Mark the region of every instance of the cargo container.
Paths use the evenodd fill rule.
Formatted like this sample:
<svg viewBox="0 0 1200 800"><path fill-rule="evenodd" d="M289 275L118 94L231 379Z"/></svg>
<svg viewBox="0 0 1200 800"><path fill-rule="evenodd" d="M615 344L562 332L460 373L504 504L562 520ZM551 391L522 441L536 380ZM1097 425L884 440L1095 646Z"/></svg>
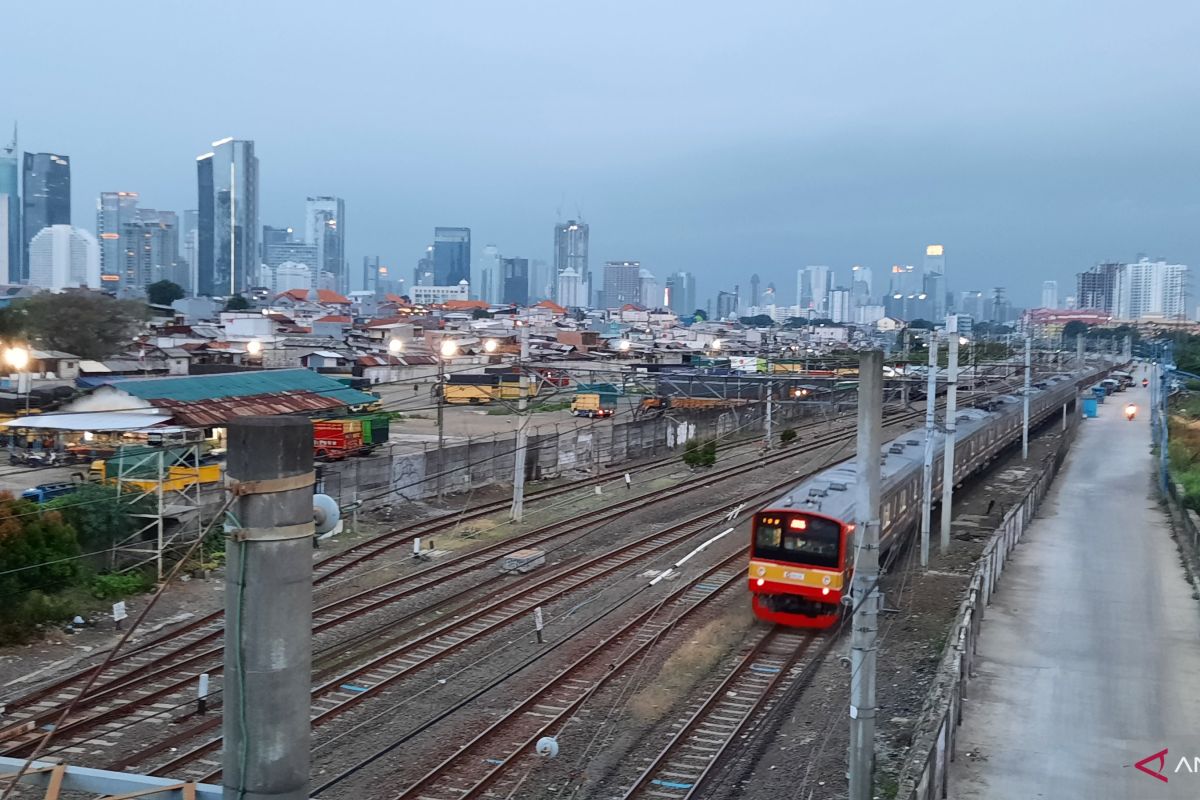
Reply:
<svg viewBox="0 0 1200 800"><path fill-rule="evenodd" d="M612 416L615 412L617 407L617 399L621 392L614 384L579 384L571 407L572 415L595 418Z"/></svg>

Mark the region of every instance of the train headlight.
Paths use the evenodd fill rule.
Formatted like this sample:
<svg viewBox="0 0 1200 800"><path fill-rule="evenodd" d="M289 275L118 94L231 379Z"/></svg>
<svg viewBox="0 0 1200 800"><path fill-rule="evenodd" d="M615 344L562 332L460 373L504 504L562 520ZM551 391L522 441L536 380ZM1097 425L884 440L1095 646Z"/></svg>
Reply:
<svg viewBox="0 0 1200 800"><path fill-rule="evenodd" d="M823 579L823 584L828 587L831 583L831 576L825 576Z"/></svg>
<svg viewBox="0 0 1200 800"><path fill-rule="evenodd" d="M828 595L830 593L830 589L828 587L824 587L822 590L822 594L824 595Z"/></svg>
<svg viewBox="0 0 1200 800"><path fill-rule="evenodd" d="M761 578L757 578L756 585L760 587L764 585L765 581Z"/></svg>

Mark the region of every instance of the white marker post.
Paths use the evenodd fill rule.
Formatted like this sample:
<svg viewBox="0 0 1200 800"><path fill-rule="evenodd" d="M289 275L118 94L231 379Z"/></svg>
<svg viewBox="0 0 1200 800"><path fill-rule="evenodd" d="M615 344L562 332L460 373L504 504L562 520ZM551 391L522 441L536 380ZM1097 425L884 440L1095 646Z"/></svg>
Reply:
<svg viewBox="0 0 1200 800"><path fill-rule="evenodd" d="M118 601L112 605L112 615L115 627L118 631L122 628L121 621L127 618L127 613L125 601Z"/></svg>
<svg viewBox="0 0 1200 800"><path fill-rule="evenodd" d="M413 558L415 559L420 557L421 551L421 541L420 537L415 537L413 541Z"/></svg>
<svg viewBox="0 0 1200 800"><path fill-rule="evenodd" d="M207 710L207 698L209 691L209 673L203 673L198 676L197 701L197 713L201 715L205 714Z"/></svg>
<svg viewBox="0 0 1200 800"><path fill-rule="evenodd" d="M537 641L540 644L544 643L543 634L544 622L541 607L539 606L534 608L534 618Z"/></svg>
<svg viewBox="0 0 1200 800"><path fill-rule="evenodd" d="M631 485L632 481L631 480L631 475L628 473L624 473L624 480L627 487L627 490L631 490L632 486Z"/></svg>

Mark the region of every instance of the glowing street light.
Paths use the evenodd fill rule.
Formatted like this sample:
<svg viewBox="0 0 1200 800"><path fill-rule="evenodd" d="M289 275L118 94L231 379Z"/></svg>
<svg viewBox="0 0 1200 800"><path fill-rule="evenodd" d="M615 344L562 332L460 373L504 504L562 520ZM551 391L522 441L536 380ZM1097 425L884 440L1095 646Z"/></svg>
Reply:
<svg viewBox="0 0 1200 800"><path fill-rule="evenodd" d="M484 350L488 353L494 353L498 347L498 342L494 339L489 339L484 342Z"/></svg>
<svg viewBox="0 0 1200 800"><path fill-rule="evenodd" d="M715 339L711 342L710 346L713 351L720 351L722 347L722 343L720 339Z"/></svg>
<svg viewBox="0 0 1200 800"><path fill-rule="evenodd" d="M249 355L254 356L258 356L263 351L263 344L258 340L250 340L247 344L246 348Z"/></svg>
<svg viewBox="0 0 1200 800"><path fill-rule="evenodd" d="M619 351L625 352L629 351L631 347L631 341L623 339L619 342L618 347Z"/></svg>
<svg viewBox="0 0 1200 800"><path fill-rule="evenodd" d="M27 348L19 346L8 347L4 352L4 360L11 366L18 371L22 371L28 366L30 358L30 353Z"/></svg>
<svg viewBox="0 0 1200 800"><path fill-rule="evenodd" d="M446 340L441 343L440 350L441 356L444 358L448 358L457 354L458 346L456 342L452 340Z"/></svg>
<svg viewBox="0 0 1200 800"><path fill-rule="evenodd" d="M403 350L403 343L400 339L392 338L388 344L388 350L393 355L399 355Z"/></svg>

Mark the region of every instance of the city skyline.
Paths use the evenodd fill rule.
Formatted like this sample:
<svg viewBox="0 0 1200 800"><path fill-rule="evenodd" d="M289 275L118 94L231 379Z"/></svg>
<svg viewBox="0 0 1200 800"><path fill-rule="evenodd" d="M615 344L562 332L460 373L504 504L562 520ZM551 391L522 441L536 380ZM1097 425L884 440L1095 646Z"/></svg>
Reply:
<svg viewBox="0 0 1200 800"><path fill-rule="evenodd" d="M21 69L42 55L36 38L14 38L0 60L23 83L0 110L0 129L19 121L23 149L72 156L73 219L89 220L99 191L137 191L146 206L182 213L196 206L192 158L224 134L254 140L263 165L260 217L263 223L296 224L306 196L342 196L353 221L347 261L376 255L397 274L408 275L435 225L461 224L507 253L551 261L549 227L580 215L591 225L591 270L608 259L636 257L659 277L682 270L696 274L701 296L714 296L737 268L783 286L792 268L824 263L839 271L859 262L881 272L894 262L920 263L922 242L943 242L954 254L951 287L987 287L1004 270L1016 304L1033 305L1044 277L1068 286L1074 273L1092 263L1147 254L1200 264L1200 244L1190 235L1198 121L1169 98L1198 95L1189 6L1132 9L1109 3L1082 18L1066 9L1010 10L988 13L947 3L879 10L863 27L852 9L776 7L746 18L718 20L702 7L684 37L662 36L678 22L666 9L649 10L632 30L622 3L582 13L582 42L554 36L552 20L535 8L404 9L375 4L341 11L336 26L302 14L283 22L267 7L237 8L241 25L226 31L219 1L209 15L180 6L125 16L121 35L144 63L167 63L182 91L160 93L154 106L125 111L93 103L49 103L62 87L82 83L110 45L114 19L102 7L73 6L70 23L55 28L56 48L68 55L34 71ZM307 76L305 93L322 98L322 112L300 124L262 99L297 78L294 54L305 49L348 56L340 69ZM514 119L518 124L448 131L441 122L463 108L474 118ZM230 48L257 47L250 60L208 59L202 43L220 37ZM618 40L626 57L580 61L577 48ZM1154 51L1148 59L1111 59L1111 41ZM939 44L930 50L893 34L898 28L927 31ZM426 31L397 52L390 40L394 30ZM20 7L11 23L32 26L34 9ZM1020 65L1006 56L1017 40L1027 43ZM366 108L380 108L381 119L363 125ZM727 56L711 63L701 55L715 47ZM773 270L780 253L788 255L787 272ZM498 41L492 33L514 31L515 41ZM262 37L282 23L288 35ZM451 51L433 59L434 41ZM422 77L438 62L438 81ZM512 202L495 202L498 185Z"/></svg>

